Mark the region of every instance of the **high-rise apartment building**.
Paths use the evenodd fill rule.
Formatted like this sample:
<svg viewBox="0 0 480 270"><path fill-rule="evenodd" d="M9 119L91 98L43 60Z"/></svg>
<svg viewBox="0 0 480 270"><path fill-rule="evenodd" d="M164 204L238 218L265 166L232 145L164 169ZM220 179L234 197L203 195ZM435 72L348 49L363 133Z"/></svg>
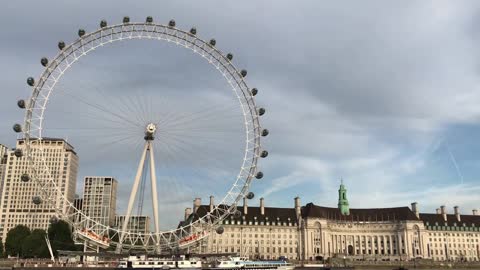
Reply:
<svg viewBox="0 0 480 270"><path fill-rule="evenodd" d="M143 216L145 215L140 216L132 215L130 218L127 229L127 231L137 233L142 233L146 234L150 233L150 217L148 216ZM125 215L117 215L115 218L115 227L121 229L122 226L125 219Z"/></svg>
<svg viewBox="0 0 480 270"><path fill-rule="evenodd" d="M74 200L78 166L78 157L73 147L63 139L51 138L43 138L41 145L37 142L33 141L30 146L35 160L48 167L48 173L41 173L36 176L36 180L46 184L42 189L46 192L42 192L37 182L33 178L28 181L22 181L22 175L30 173L29 160L25 157L16 157L13 151L7 151L7 156L4 180L2 184L3 190L1 195L0 212L0 228L1 236L4 240L8 231L17 225L22 224L32 229L47 229L51 218L56 215L55 208L63 211L67 211L68 205L63 198L71 202ZM51 203L44 200L37 204L34 203L32 199L36 196L45 197L46 193L51 199ZM17 141L16 148L25 152L25 140L21 139Z"/></svg>
<svg viewBox="0 0 480 270"><path fill-rule="evenodd" d="M77 209L81 211L83 210L83 198L80 198L79 195L75 195L75 200L74 198L73 206ZM81 213L77 212L74 216L73 219L75 223L80 223L82 221L82 217Z"/></svg>
<svg viewBox="0 0 480 270"><path fill-rule="evenodd" d="M117 181L112 177L91 176L89 177L85 177L83 198L82 207L82 212L96 222L108 226L113 226L115 222L117 187ZM85 224L90 228L91 224Z"/></svg>

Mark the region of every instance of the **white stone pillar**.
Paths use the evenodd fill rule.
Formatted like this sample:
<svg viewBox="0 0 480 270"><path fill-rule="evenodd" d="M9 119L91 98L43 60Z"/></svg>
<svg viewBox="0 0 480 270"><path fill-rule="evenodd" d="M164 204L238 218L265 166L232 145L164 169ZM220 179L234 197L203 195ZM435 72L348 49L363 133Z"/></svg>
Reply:
<svg viewBox="0 0 480 270"><path fill-rule="evenodd" d="M393 245L392 240L393 242L392 235L390 235L388 239L389 239L389 246L390 252L390 256L393 256Z"/></svg>

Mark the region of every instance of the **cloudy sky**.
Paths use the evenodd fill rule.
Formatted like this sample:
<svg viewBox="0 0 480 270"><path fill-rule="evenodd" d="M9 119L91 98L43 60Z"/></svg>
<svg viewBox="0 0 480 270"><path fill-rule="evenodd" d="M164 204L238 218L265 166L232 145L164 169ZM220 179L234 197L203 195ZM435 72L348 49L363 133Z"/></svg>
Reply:
<svg viewBox="0 0 480 270"><path fill-rule="evenodd" d="M1 35L0 50L1 60L0 143L13 147L16 137L10 126L23 120L23 112L16 108L16 99L29 97L31 89L25 82L28 76L38 77L42 70L39 60L44 56L52 58L58 53L56 45L59 40L74 42L79 27L91 32L97 28L100 20L105 19L111 24L121 22L123 16L130 16L132 21L144 21L146 16L153 16L156 22L166 23L173 18L181 29L197 28L199 36L205 39L216 38L219 50L233 53L236 66L247 69L249 86L259 88L257 103L268 110L261 123L272 132L264 142L271 155L260 163L266 177L252 185L257 198L265 197L267 206L290 207L295 196L300 196L303 202L335 207L340 179L347 185L351 208L405 206L416 200L423 212L432 212L443 203L450 209L457 204L465 214L480 206L479 191L480 161L478 157L480 128L480 63L479 4L475 1L402 1L397 3L381 1L133 1L81 1L65 3L58 1L6 1L0 10ZM208 119L189 126L181 133L208 139L190 141L198 145L181 154L159 150L157 155L165 157L162 169L175 176L164 175L162 199L171 210L163 213L177 213L190 204L193 196L200 196L206 201L209 195L221 196L230 182L218 182L219 177L228 178L239 170L239 142L241 138L241 123L228 93L228 86L219 75L197 56L171 45L139 41L113 45L85 57L62 79L57 96L53 97L46 119L51 135L68 137L79 152L81 168L78 183L80 194L83 176L95 174L113 175L120 180L120 197L127 197L140 154L142 140L108 144L116 130L100 121L81 122L85 114L97 119L102 116L77 102L83 98L107 104L137 119L142 115L152 115L153 122L176 110L194 114L208 107L218 110ZM77 130L93 125L99 133L84 134L86 139L76 138ZM224 133L196 133L199 126L213 128L212 124ZM181 217L164 218L162 225L169 226ZM169 194L185 191L185 195L168 199ZM124 211L126 200L119 200L119 210ZM173 136L163 144L180 143ZM149 100L149 104L134 100L132 96ZM87 135L103 138L91 141ZM213 180L204 180L208 173Z"/></svg>

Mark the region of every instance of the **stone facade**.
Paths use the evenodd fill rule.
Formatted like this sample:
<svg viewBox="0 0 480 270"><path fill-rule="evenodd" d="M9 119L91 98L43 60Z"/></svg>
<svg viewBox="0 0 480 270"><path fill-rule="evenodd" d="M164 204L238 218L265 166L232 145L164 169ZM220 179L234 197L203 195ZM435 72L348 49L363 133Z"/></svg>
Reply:
<svg viewBox="0 0 480 270"><path fill-rule="evenodd" d="M403 207L364 209L349 208L345 187L342 182L339 192L339 201L338 208L318 206L311 203L301 206L299 197L295 198L293 208L281 208L265 207L265 200L260 198L260 207L249 207L246 199L241 209L243 215L239 218L229 217L223 221L224 233L218 234L214 232L195 248L190 251L204 253L235 253L252 258L271 259L282 257L295 260L317 261L335 257L345 257L355 260L397 260L430 259L437 261L480 261L479 241L480 237L480 217L475 209L471 215L460 215L459 208L455 207L454 214L448 214L443 206L434 214L419 213L418 204L413 202L410 207ZM188 207L185 212L185 221L192 213L200 216L207 214L215 206L212 196L209 205L201 205L200 199L194 200L193 213Z"/></svg>

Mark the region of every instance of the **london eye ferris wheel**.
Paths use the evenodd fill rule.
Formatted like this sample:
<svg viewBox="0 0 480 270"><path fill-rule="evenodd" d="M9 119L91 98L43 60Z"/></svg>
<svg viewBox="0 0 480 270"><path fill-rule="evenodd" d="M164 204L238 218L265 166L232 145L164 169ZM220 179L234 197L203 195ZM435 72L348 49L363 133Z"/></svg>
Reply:
<svg viewBox="0 0 480 270"><path fill-rule="evenodd" d="M155 252L164 252L193 245L212 233L223 233L222 221L229 216L240 216L241 212L237 210L238 203L244 198L251 199L255 196L250 190L252 181L264 177L258 166L258 159L268 157L268 152L261 146L261 139L270 133L260 125L260 117L265 114L265 109L257 106L255 99L258 90L246 85L247 70L238 70L233 61L233 53L224 53L217 48L216 39L204 40L197 36L196 27L186 31L177 28L174 20L170 20L167 25L155 23L150 16L143 22L132 22L125 16L122 23L109 26L105 20L100 21L100 29L88 33L81 28L78 32L78 38L70 44L60 41L58 45L59 52L51 59L44 57L40 61L44 69L38 78L28 77L27 82L32 88L30 99L18 101L18 106L26 111L23 125L15 124L13 129L25 138L25 150L14 153L29 160L29 169L22 177L22 181L34 181L42 190L31 199L34 204L50 204L57 217L68 222L74 229L76 237L92 243L102 248L114 248L119 252L126 249L139 248ZM153 91L146 93L138 84L133 91L108 92L109 85L85 86L85 79L75 79L74 72L85 64L89 71L88 62L82 62L84 58L99 56L95 51L107 51L118 43L129 43L140 40L147 42L165 41L172 47L185 48L197 55L204 65L209 64L212 71L219 71L230 90L220 87L220 92L210 95L203 91L180 93L173 91ZM47 160L47 148L44 141L58 130L74 144L84 145L93 153L79 154L79 167L100 166L109 167L114 175L113 166L123 167L128 163L133 172L125 181L119 180L119 186L125 190L122 202L126 212L121 224L114 226L104 223L75 206L62 187L57 185L57 173ZM207 214L193 217L177 226L166 229L160 224L164 217L160 208L172 197L179 202L184 190L190 196L195 196L200 187L223 192L221 198ZM130 223L137 203L137 213L143 213L145 189L151 189L151 207L154 229L149 232L133 231ZM135 85L137 75L119 78L103 76L105 84L118 79L124 84ZM100 156L101 150L111 157L122 156L126 163L106 163ZM57 200L62 200L68 207L58 207ZM104 62L116 61L107 54ZM102 70L95 70L92 74L98 75ZM155 54L161 54L163 50L155 50ZM129 147L127 156L123 151ZM82 151L79 145L75 150Z"/></svg>

